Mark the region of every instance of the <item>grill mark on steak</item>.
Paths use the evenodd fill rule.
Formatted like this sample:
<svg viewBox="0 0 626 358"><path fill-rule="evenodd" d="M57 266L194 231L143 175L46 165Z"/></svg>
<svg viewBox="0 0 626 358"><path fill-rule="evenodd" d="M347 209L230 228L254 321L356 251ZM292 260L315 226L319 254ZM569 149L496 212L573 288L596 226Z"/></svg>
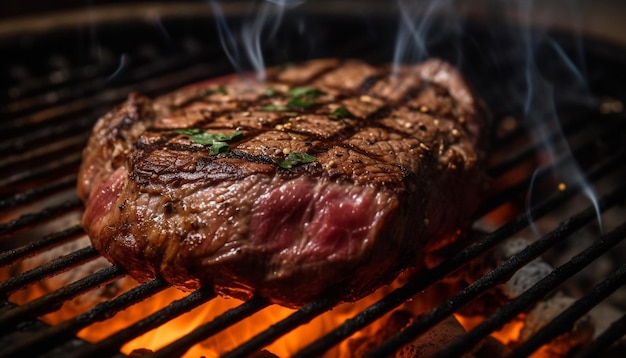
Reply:
<svg viewBox="0 0 626 358"><path fill-rule="evenodd" d="M316 80L331 71L343 65L345 61L338 59L317 59L315 60L307 61L297 64L288 65L284 67L280 66L274 69L266 70L267 78L279 83L285 83L293 86L304 85Z"/></svg>
<svg viewBox="0 0 626 358"><path fill-rule="evenodd" d="M409 89L401 102L390 105L383 106L373 113L367 116L360 121L352 121L352 124L337 132L330 137L322 137L309 132L301 131L290 129L284 129L285 132L290 133L306 135L313 140L323 144L314 146L312 149L315 154L320 154L326 151L333 146L340 146L376 160L381 161L380 156L364 150L352 145L345 145L342 141L353 136L357 132L365 127L372 126L381 127L399 134L404 134L392 128L385 127L381 124L376 122L376 119L384 118L396 107L404 105L423 89L424 84L420 83L417 87ZM314 115L319 112L318 110L330 103L339 102L343 99L350 97L350 94L335 96L335 101L318 102L306 109L299 109L296 113L300 116ZM364 92L373 87L380 81L390 76L390 72L386 72L381 74L365 78L359 86L358 92ZM247 138L252 140L264 130L250 127L238 127L238 129L244 129L249 132L248 136L241 139L240 143L246 142ZM228 110L222 110L210 118L200 122L198 127L205 127L213 122L218 117L232 113ZM249 160L265 163L272 162L271 157L267 156L248 156ZM283 125L295 116L283 115L277 120L277 124ZM192 145L189 146L179 145L177 150L199 150L199 147ZM252 103L248 102L243 102L240 107L245 108L251 107ZM222 127L211 127L211 130L227 130L232 128ZM325 71L320 73L315 77L319 77L333 69L329 68ZM382 96L381 99L387 99Z"/></svg>
<svg viewBox="0 0 626 358"><path fill-rule="evenodd" d="M483 180L478 164L484 120L481 105L453 68L437 60L401 68L395 77L388 67L375 67L360 61L313 60L287 69L268 69L268 81L265 85L232 76L190 86L152 101L133 95L130 100L101 119L89 142L79 176L79 189L87 203L83 223L96 248L107 258L121 265L140 281L160 275L172 284L185 289L196 289L200 284L213 285L219 293L245 299L256 292L279 304L294 307L303 305L326 290L338 290L345 301L358 299L394 277L408 265L419 266L427 252L453 241L468 223L477 203ZM187 136L175 133L174 129L197 128L212 132L244 131L243 137L230 141L230 152L211 156L209 147L192 143ZM287 105L289 88L306 85L324 91L310 107L276 111L263 111L267 104ZM291 151L315 156L316 161L284 169L276 164ZM331 114L339 106L346 106L352 114L344 119ZM281 92L268 97L265 86ZM214 90L223 85L227 94Z"/></svg>
<svg viewBox="0 0 626 358"><path fill-rule="evenodd" d="M391 73L387 72L381 74L370 76L364 79L362 83L358 86L358 88L357 92L361 92L364 93L369 92L370 89L376 85L376 83L382 80L390 75L390 74Z"/></svg>

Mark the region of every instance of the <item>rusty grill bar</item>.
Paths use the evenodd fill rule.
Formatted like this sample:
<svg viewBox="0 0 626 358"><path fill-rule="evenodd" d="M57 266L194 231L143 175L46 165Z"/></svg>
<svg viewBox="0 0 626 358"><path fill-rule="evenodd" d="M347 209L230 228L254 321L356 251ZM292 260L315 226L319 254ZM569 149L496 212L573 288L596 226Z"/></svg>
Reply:
<svg viewBox="0 0 626 358"><path fill-rule="evenodd" d="M110 55L81 62L71 51L76 47L59 44L63 39L75 39L74 33L28 36L19 40L0 42L8 54L18 49L36 51L39 58L22 67L17 58L6 58L4 81L10 85L0 99L5 101L0 110L0 155L0 203L0 268L9 268L28 258L85 236L80 226L66 227L56 231L45 227L68 213L81 211L82 205L73 192L82 147L96 118L133 90L155 96L194 81L232 71L218 46L199 46L206 38L189 36L181 22L165 23L172 32L166 38L151 25L125 24L123 29L103 29L114 37L101 39L100 50ZM74 338L77 332L167 288L161 279L140 285L116 297L96 305L86 312L56 325L47 325L37 321L37 317L56 310L66 301L125 276L123 270L113 265L22 305L7 302L11 294L41 280L75 268L98 257L98 252L88 246L22 273L14 274L0 282L0 356L61 356L84 357L99 355L123 356L118 351L125 343L215 298L216 294L208 289L198 290L98 342L90 343ZM426 289L485 256L490 250L536 221L559 210L573 198L581 195L582 186L544 192L546 198L492 231L478 235L474 242L435 267L426 271L311 343L294 356L301 358L319 356ZM608 187L599 197L598 206L603 213L626 202L626 149L625 145L626 115L621 111L601 114L596 103L568 103L563 131L568 138L584 138L572 144L572 153L579 159L586 176L592 183ZM596 219L596 209L591 205L583 208L524 249L419 317L409 326L368 354L373 357L390 355L466 305L505 281L524 265L568 240ZM607 232L518 297L504 304L475 328L441 352L442 356L454 357L471 350L481 340L529 308L598 258L623 242L626 235L626 222ZM513 352L512 357L526 356L569 329L575 321L626 283L626 265L616 268L575 303ZM168 357L180 355L196 344L266 308L269 304L261 298L254 298L229 310L147 357ZM339 300L330 293L271 326L224 356L243 357L257 352L296 328L333 308ZM533 162L542 150L541 146L528 144L522 127L494 141L494 151L505 158L491 165L489 173L497 179ZM531 171L515 182L509 183L486 200L479 211L477 220L505 204L523 197L532 181L547 182L551 173L546 171L533 178ZM375 41L357 36L361 28L333 39L335 45L350 42L341 55L373 59L385 58L390 49ZM626 335L626 316L622 316L579 352L583 358L605 351ZM598 52L590 52L590 66L596 69L605 66L620 72L626 61L600 45ZM619 101L626 99L622 81L611 80L619 86L608 85L605 77L591 78L601 96L612 96ZM495 99L495 118L520 114L503 104L498 108L498 95L488 82L479 84L488 99ZM137 30L131 41L120 40L119 35L129 28ZM342 19L334 19L330 28L349 29ZM608 152L599 161L588 154L599 149ZM24 235L41 226L46 234ZM186 49L177 48L179 43L192 44ZM610 349L624 353L622 344ZM515 64L501 65L505 73ZM56 45L66 50L59 58ZM372 46L383 47L372 55ZM213 37L215 29L206 31Z"/></svg>

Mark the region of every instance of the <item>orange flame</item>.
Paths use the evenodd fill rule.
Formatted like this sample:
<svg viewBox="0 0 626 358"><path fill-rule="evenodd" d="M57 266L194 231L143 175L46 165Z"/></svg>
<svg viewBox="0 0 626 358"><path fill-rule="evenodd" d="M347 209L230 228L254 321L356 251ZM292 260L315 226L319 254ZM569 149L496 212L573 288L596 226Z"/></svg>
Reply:
<svg viewBox="0 0 626 358"><path fill-rule="evenodd" d="M228 310L242 304L240 300L218 297L189 312L129 342L122 347L122 352L128 354L137 349L157 350L189 333L198 326L211 320ZM358 302L341 304L288 333L265 349L281 357L292 355L296 352L339 325L388 293L389 288L384 288ZM273 324L292 314L295 310L273 305L262 310L191 348L185 355L189 357L217 357L235 348L268 328ZM186 293L170 288L131 308L121 312L109 320L94 324L82 330L78 335L86 340L96 342L162 308L174 300L184 297ZM350 357L349 351L341 347L331 355Z"/></svg>
<svg viewBox="0 0 626 358"><path fill-rule="evenodd" d="M184 336L202 324L209 322L226 311L243 303L239 300L217 297L192 310L125 344L120 351L128 355L135 350L144 349L155 351ZM389 293L390 287L386 287L358 302L341 304L286 334L265 349L281 357L291 355L321 336L335 328L346 320ZM184 355L188 357L216 357L233 349L294 312L293 309L272 305L246 318L240 322L194 346ZM81 330L77 335L90 342L97 342L160 310L175 300L181 299L188 294L173 288L168 288L102 322L96 322ZM64 304L59 310L40 317L45 323L56 324L68 320L86 311L99 302L81 296ZM24 304L49 292L59 283L49 283L57 278L51 278L12 294L10 300L18 304ZM115 283L124 287L118 293L129 290L136 285L127 277ZM332 352L332 356L351 357L346 347ZM71 281L62 280L64 285L79 278L74 277Z"/></svg>
<svg viewBox="0 0 626 358"><path fill-rule="evenodd" d="M519 319L514 319L505 325L498 331L493 332L491 336L506 345L508 345L519 340L521 331L524 327L524 321ZM455 314L456 318L466 331L469 331L480 324L485 318L479 316L471 317Z"/></svg>
<svg viewBox="0 0 626 358"><path fill-rule="evenodd" d="M279 356L290 356L330 331L388 294L403 282L401 277L396 283L383 287L369 296L357 302L341 304L281 337L265 349ZM128 355L135 350L144 349L155 351L186 335L202 324L209 322L226 311L243 303L239 300L217 297L188 312L125 344L120 351ZM294 310L274 305L258 312L225 330L192 347L185 356L192 357L216 357L233 349L294 312ZM169 288L125 310L104 321L92 324L79 332L78 336L90 342L97 342L160 310L172 302L188 295L174 288ZM116 291L111 296L115 296L137 285L127 276L106 287L92 291L64 304L60 310L40 317L45 322L55 324L72 318L88 310L96 304L109 298L95 295L103 295L109 290ZM26 289L15 293L9 298L12 302L23 304L91 273L74 274L71 271L40 282ZM447 298L452 290L448 285L442 284L433 286L407 302L400 307L416 316L431 309ZM507 345L518 340L523 324L523 320L515 320L491 336ZM385 317L353 335L353 339L370 336L385 326ZM335 357L351 357L349 339L345 341L326 355ZM466 331L474 327L482 321L483 317L467 317L455 315ZM103 261L95 270L101 269L107 262Z"/></svg>

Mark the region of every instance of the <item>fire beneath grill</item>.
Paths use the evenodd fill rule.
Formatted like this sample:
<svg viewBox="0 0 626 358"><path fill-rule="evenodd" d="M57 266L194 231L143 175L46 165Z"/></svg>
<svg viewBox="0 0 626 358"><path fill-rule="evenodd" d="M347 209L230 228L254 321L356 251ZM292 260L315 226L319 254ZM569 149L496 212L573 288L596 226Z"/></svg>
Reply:
<svg viewBox="0 0 626 358"><path fill-rule="evenodd" d="M153 357L192 356L360 356L410 356L434 354L456 357L469 352L475 356L550 357L573 355L588 357L600 353L617 356L626 354L626 243L626 180L626 115L622 109L626 94L622 70L626 62L621 49L588 39L583 44L590 95L584 98L557 97L554 104L563 128L546 127L545 142L532 143L524 112L498 83L514 83L525 74L515 70L519 60L496 25L468 24L458 48L451 49L444 41L431 44L430 54L458 62L458 53L464 53L460 66L493 109L496 120L488 173L494 178L491 193L477 214L473 232L463 244L447 248L429 258L425 269L404 273L397 281L359 302L339 304L331 293L298 310L284 309L255 298L245 302L221 298L207 288L186 294L169 287L161 279L137 285L119 267L109 264L91 247L79 223L82 206L74 191L80 152L97 117L134 90L155 96L193 82L232 71L230 64L216 44L218 36L209 16L187 14L183 20L175 17L135 22L110 23L2 38L2 81L10 85L2 97L0 132L0 293L0 356L120 356L134 354ZM361 36L373 25L382 33L395 30L395 22L380 17L363 24L359 19L324 14L318 41L340 51L332 55L385 61L393 51L382 36ZM565 137L571 150L545 166L552 144ZM578 40L566 34L556 36L565 53L578 51ZM538 62L543 71L559 73L562 63L547 55ZM570 181L567 175L574 161L588 181ZM285 62L280 48L267 50L267 63ZM308 49L295 48L289 55L296 59L311 58ZM19 55L28 49L32 54L26 60ZM491 52L510 57L494 60ZM311 13L306 21L321 20ZM97 34L97 42L84 33ZM596 193L590 200L589 187Z"/></svg>
<svg viewBox="0 0 626 358"><path fill-rule="evenodd" d="M238 300L217 297L211 292L186 293L161 285L157 289L157 293L104 321L92 324L77 332L78 336L90 342L99 342L150 315L161 312L166 306L175 301L181 302L190 311L123 345L121 351L127 355L137 350L158 350L188 334L201 325L214 320L226 311L235 309L244 303ZM252 306L246 312L249 316L225 330L219 332L187 351L187 356L216 356L231 351L265 330L272 324L283 320L297 311L274 305L269 306L262 299L251 300ZM270 352L280 357L292 355L322 335L326 334L357 313L362 311L391 292L393 287L385 287L363 300L353 303L340 304L314 318L309 322L292 330L281 336L279 340L265 347ZM61 309L41 317L43 321L55 325L87 311L113 294L118 295L138 286L130 279L122 279L107 287L91 291L93 297L87 297L78 302L70 301L65 303ZM358 347L380 339L380 331L388 331L387 335L395 332L384 325L389 319L390 313L364 330L358 332L334 350L330 352L331 356L352 357ZM410 317L415 317L419 314L427 311L441 301L442 293L440 289L416 298L402 304L402 313L410 313ZM77 277L68 277L68 282L59 282L48 284L43 288L18 292L9 299L22 305L32 301L38 293L44 294L54 290L53 285L59 285L58 289L69 284L69 280ZM86 269L85 276L93 274L90 269L110 266L102 262ZM453 319L459 330L453 338L464 332L460 324ZM508 333L500 333L498 336L506 340ZM398 282L391 286L396 288L402 285ZM70 276L69 272L55 277ZM332 306L325 305L324 310Z"/></svg>
<svg viewBox="0 0 626 358"><path fill-rule="evenodd" d="M181 315L151 331L123 345L121 351L127 354L144 350L156 351L185 336L198 327L241 305L241 301L217 297L210 291L201 291L191 294L161 285L154 289L157 293L101 322L93 323L77 332L77 336L91 342L100 342L115 334L119 335L123 329L151 315L159 315L170 303L177 301L188 308L176 312ZM448 283L436 285L406 301L398 308L384 316L365 329L358 331L327 354L331 356L353 357L396 333L421 314L429 311L455 293L454 285ZM384 287L366 298L354 303L341 304L281 336L279 340L264 348L280 357L292 355L322 336L330 332L344 322L383 298L407 282L407 274L388 287ZM297 311L274 305L270 306L261 299L255 301L248 317L224 331L219 332L187 351L187 356L218 356L236 348L262 332L275 322L280 322ZM138 287L131 278L123 278L106 286L92 290L74 300L68 301L59 310L39 317L46 323L56 325L84 313L96 305ZM53 277L12 295L10 301L23 305L110 266L105 260L98 258L69 271ZM458 313L434 327L434 332L415 342L432 353L465 334L465 329L472 329L486 317L468 316ZM23 266L35 268L59 256L66 255L78 250L77 246L88 247L88 241L83 237L71 243L45 252L38 258L24 260ZM496 344L504 352L504 346L518 341L524 323L522 317L517 317L503 328L490 334L503 344ZM433 341L441 340L441 344L431 348ZM93 353L101 350L92 348ZM495 341L489 341L493 347Z"/></svg>

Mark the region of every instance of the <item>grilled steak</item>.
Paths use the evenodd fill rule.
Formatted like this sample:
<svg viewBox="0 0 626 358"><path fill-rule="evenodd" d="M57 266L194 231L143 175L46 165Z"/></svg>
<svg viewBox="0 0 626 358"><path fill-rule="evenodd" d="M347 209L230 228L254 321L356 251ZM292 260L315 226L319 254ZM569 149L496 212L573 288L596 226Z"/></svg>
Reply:
<svg viewBox="0 0 626 358"><path fill-rule="evenodd" d="M268 80L263 83L235 75L191 86L154 100L136 94L99 120L83 153L84 159L79 173L78 192L87 205L82 222L95 247L107 258L125 268L136 280L145 281L160 275L170 283L184 289L194 289L202 285L212 285L221 294L245 299L257 293L278 304L299 307L329 289L347 300L356 300L397 276L406 266L419 266L425 254L455 239L478 204L484 176L477 165L486 116L478 100L454 68L438 59L399 68L392 75L390 66L375 66L356 60L321 59L268 70Z"/></svg>

